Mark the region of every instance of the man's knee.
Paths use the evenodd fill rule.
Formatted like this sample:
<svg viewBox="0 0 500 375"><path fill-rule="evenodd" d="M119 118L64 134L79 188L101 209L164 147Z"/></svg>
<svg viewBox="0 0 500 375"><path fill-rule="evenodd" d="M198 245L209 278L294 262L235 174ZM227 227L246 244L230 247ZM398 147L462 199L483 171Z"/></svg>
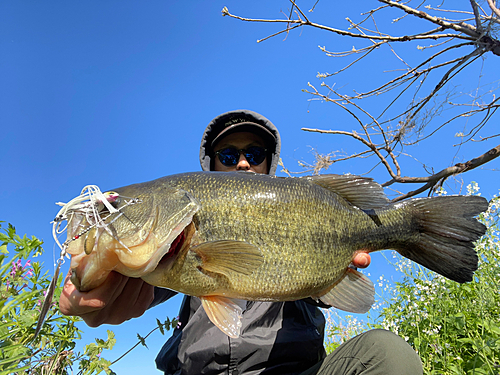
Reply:
<svg viewBox="0 0 500 375"><path fill-rule="evenodd" d="M365 332L349 340L338 348L307 374L333 375L342 374L392 375L421 375L423 371L420 359L416 353L406 341L400 337L389 331L379 329Z"/></svg>
<svg viewBox="0 0 500 375"><path fill-rule="evenodd" d="M391 347L398 346L404 343L409 347L409 346L404 339L390 331L382 329L374 329L365 332L357 336L363 339L367 344L380 345L386 346L390 348Z"/></svg>
<svg viewBox="0 0 500 375"><path fill-rule="evenodd" d="M397 373L399 370L401 374L422 374L423 372L421 361L418 355L414 350L404 339L390 331L381 329L374 329L366 332L354 338L359 340L364 350L368 351L368 356L364 358L376 367L381 366L388 369L392 369L392 373Z"/></svg>
<svg viewBox="0 0 500 375"><path fill-rule="evenodd" d="M302 374L303 375L328 375L351 374L382 375L422 375L423 371L420 359L416 353L406 341L400 337L389 331L379 329L365 332L349 340L340 346L319 363Z"/></svg>

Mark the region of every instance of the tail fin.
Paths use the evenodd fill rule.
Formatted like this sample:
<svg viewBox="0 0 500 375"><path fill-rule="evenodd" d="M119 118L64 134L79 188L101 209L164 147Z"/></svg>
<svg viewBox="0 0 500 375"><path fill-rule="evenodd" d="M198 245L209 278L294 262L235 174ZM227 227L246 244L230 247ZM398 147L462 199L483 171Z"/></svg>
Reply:
<svg viewBox="0 0 500 375"><path fill-rule="evenodd" d="M460 283L471 281L473 277L473 272L478 268L478 258L474 248L474 242L484 235L486 228L483 224L477 221L474 217L488 208L488 202L485 198L477 196L443 196L430 198L414 199L407 202L414 210L419 221L420 234L417 243L397 249L400 254L450 279Z"/></svg>

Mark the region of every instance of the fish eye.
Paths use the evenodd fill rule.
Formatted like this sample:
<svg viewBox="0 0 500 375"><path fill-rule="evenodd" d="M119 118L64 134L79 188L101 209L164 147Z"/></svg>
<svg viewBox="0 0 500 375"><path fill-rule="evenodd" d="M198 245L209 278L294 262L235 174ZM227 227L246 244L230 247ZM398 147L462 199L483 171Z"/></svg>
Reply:
<svg viewBox="0 0 500 375"><path fill-rule="evenodd" d="M117 209L119 208L122 201L123 200L119 197L116 198L116 199L108 203L112 204L111 205L111 206Z"/></svg>
<svg viewBox="0 0 500 375"><path fill-rule="evenodd" d="M101 203L100 203L98 207L98 212L100 216L111 214L107 206ZM118 210L120 207L122 200L119 196L115 199L107 202L112 206L112 207Z"/></svg>
<svg viewBox="0 0 500 375"><path fill-rule="evenodd" d="M103 193L107 201L113 208L118 209L122 200L120 196L117 192L112 191L108 191L108 192ZM101 207L100 212L105 212L109 211L106 207L106 205L102 205L105 207Z"/></svg>

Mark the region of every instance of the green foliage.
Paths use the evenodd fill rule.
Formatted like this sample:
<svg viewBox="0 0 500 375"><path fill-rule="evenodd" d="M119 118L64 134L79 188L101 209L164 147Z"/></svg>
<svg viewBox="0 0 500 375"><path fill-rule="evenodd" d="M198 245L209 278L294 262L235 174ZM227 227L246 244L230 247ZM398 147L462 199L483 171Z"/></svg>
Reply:
<svg viewBox="0 0 500 375"><path fill-rule="evenodd" d="M54 304L50 307L47 317L47 321L37 339L33 341L33 335L45 291L50 283L51 275L43 271L41 264L32 260L42 253L42 242L34 237L30 238L17 235L14 227L9 224L0 235L0 374L11 374L15 372L19 374L67 374L65 368L72 362L74 355L73 350L75 345L74 341L80 334L75 325L77 318L62 316ZM56 290L55 299L59 298L60 290Z"/></svg>
<svg viewBox="0 0 500 375"><path fill-rule="evenodd" d="M6 229L0 226L0 375L14 374L35 375L53 374L58 375L73 374L73 366L78 365L79 370L77 374L88 375L103 373L115 374L110 367L139 344L137 344L114 362L109 361L101 356L103 350L111 350L116 342L113 332L108 330L107 340L99 339L85 346L84 353L75 352L76 340L81 339L81 332L75 325L81 318L65 316L61 314L55 302L51 304L45 323L36 339L33 338L36 325L45 293L50 283L52 275L43 270L42 264L33 260L43 252L42 242L34 237L30 238L17 236L14 226L9 224ZM145 339L158 328L162 333L176 326L177 321L168 319L163 323L157 321L158 326L143 338L138 335L140 341L145 346ZM62 288L57 286L52 301L58 301ZM57 285L61 285L62 276L60 276Z"/></svg>
<svg viewBox="0 0 500 375"><path fill-rule="evenodd" d="M490 203L489 210L479 218L488 228L487 233L476 244L479 260L479 267L471 283L458 284L432 272L398 255L395 267L402 275L402 280L386 288L391 291L392 297L382 302L383 307L379 317L374 324L368 324L361 328L381 328L388 329L401 336L414 348L421 358L425 374L500 374L500 254L498 221L499 215L500 199L496 196ZM472 184L471 191L477 191L477 185ZM338 325L334 326L337 331L343 327ZM353 333L360 333L360 329Z"/></svg>
<svg viewBox="0 0 500 375"><path fill-rule="evenodd" d="M165 334L165 330L167 330L167 331L175 328L178 324L178 320L179 319L175 318L171 320L167 317L167 318L164 323L162 323L157 319L156 318L157 324L157 330L158 328L163 336Z"/></svg>
<svg viewBox="0 0 500 375"><path fill-rule="evenodd" d="M327 354L333 352L336 348L349 339L363 332L368 328L366 323L351 315L344 316L339 314L340 311L332 308L323 310L326 320L328 333L324 344Z"/></svg>
<svg viewBox="0 0 500 375"><path fill-rule="evenodd" d="M156 327L149 332L146 336L143 337L137 333L138 341L136 344L120 357L112 363L110 364L114 364L125 356L138 346L141 345L145 346L147 349L146 340L151 334L157 330L160 330L161 334L164 335L166 329L167 331L173 329L177 326L178 322L177 318L170 320L168 317L163 324L157 318L157 327Z"/></svg>
<svg viewBox="0 0 500 375"><path fill-rule="evenodd" d="M500 282L500 253L498 231L498 210L499 199L495 198L491 203L489 211L480 218L488 227L488 233L477 242L476 247L480 260L473 283L459 284L439 276L415 264L402 268L405 272L403 280L396 284L391 304L382 310L380 327L389 329L403 337L413 346L422 359L425 372L429 374L500 374L500 295L498 289ZM400 259L400 264L406 262Z"/></svg>
<svg viewBox="0 0 500 375"><path fill-rule="evenodd" d="M103 371L107 374L112 375L116 375L110 368L112 362L101 357L102 351L105 349L111 350L116 342L113 331L107 330L108 340L96 339L96 343L92 343L86 346L84 352L87 357L80 360L80 367L82 374L97 374Z"/></svg>

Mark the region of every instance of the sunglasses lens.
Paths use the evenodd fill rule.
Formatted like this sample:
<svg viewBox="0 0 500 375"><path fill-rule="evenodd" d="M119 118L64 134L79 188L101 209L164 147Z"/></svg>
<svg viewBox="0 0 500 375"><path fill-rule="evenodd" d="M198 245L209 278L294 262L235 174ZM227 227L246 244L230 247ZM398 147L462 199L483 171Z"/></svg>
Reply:
<svg viewBox="0 0 500 375"><path fill-rule="evenodd" d="M239 159L239 152L237 149L233 148L227 148L217 152L220 161L223 165L228 166L233 166L237 164Z"/></svg>
<svg viewBox="0 0 500 375"><path fill-rule="evenodd" d="M263 147L252 146L247 149L244 155L249 163L253 165L258 165L262 163L266 157L266 151Z"/></svg>
<svg viewBox="0 0 500 375"><path fill-rule="evenodd" d="M226 166L233 166L237 164L240 158L240 151L243 152L245 157L249 164L254 165L258 165L262 163L266 157L266 149L256 146L252 146L245 150L238 150L235 148L229 148L223 149L217 152L218 157L221 163Z"/></svg>

